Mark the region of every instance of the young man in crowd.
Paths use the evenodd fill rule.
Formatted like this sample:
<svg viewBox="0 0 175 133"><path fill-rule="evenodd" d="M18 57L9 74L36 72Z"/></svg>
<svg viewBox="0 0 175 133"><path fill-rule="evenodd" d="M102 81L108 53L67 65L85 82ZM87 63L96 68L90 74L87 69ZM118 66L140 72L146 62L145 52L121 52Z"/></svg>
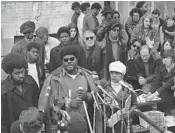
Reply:
<svg viewBox="0 0 175 133"><path fill-rule="evenodd" d="M127 33L130 38L132 33L132 32L135 27L139 22L140 19L142 15L142 11L138 8L133 8L130 12L131 21L129 21L129 18L127 21L125 25L125 28Z"/></svg>
<svg viewBox="0 0 175 133"><path fill-rule="evenodd" d="M148 11L147 2L145 1L138 1L136 5L136 8L141 10L141 16L138 17L140 17L139 22L140 24L142 22L144 17L147 13ZM132 23L132 17L128 17L127 21L125 22L129 23L127 24Z"/></svg>
<svg viewBox="0 0 175 133"><path fill-rule="evenodd" d="M21 112L22 111L27 108L31 106L33 106L37 107L38 104L39 90L38 86L34 79L30 76L25 74L25 72L27 68L27 62L23 55L18 53L11 53L7 55L7 56L3 58L2 63L2 68L8 75L8 77L2 82L1 87L1 116L2 114L1 123L1 132L5 133L9 133L11 124L18 119Z"/></svg>
<svg viewBox="0 0 175 133"><path fill-rule="evenodd" d="M43 83L45 79L45 75L44 66L43 64L38 62L39 56L40 47L37 43L33 42L32 42L28 44L27 47L27 59L28 65L27 74L31 76L35 80L38 85L39 88L42 88Z"/></svg>
<svg viewBox="0 0 175 133"><path fill-rule="evenodd" d="M91 7L91 11L88 12L85 16L83 22L83 33L87 30L92 30L95 34L99 26L99 22L97 18L97 16L99 13L102 7L101 6L99 3L93 3Z"/></svg>
<svg viewBox="0 0 175 133"><path fill-rule="evenodd" d="M24 38L20 41L15 44L12 49L11 52L15 53L19 53L23 54L24 57L27 58L27 49L26 47L28 43L33 42L34 42L40 45L39 62L44 63L44 45L43 41L42 41L34 36L35 28L35 23L32 21L27 21L23 23L20 27L20 34L21 32L24 36Z"/></svg>
<svg viewBox="0 0 175 133"><path fill-rule="evenodd" d="M71 47L64 47L60 52L60 58L62 62L62 66L54 70L51 74L46 80L41 92L39 100L39 109L44 110L45 100L45 96L44 96L47 91L48 86L52 87L51 88L50 98L50 104L58 107L62 109L65 109L64 104L65 106L65 101L67 104L66 109L68 112L71 118L70 123L70 127L69 132L74 133L84 133L88 131L88 125L86 119L85 109L83 104L83 100L87 105L88 109L92 109L93 100L92 98L91 91L95 91L96 87L92 77L89 71L85 69L78 66L78 60L79 58L78 51L77 47L73 46L69 46ZM67 103L65 97L69 97L71 100ZM97 124L96 125L96 129L97 129L99 128ZM90 115L90 119L94 116ZM83 89L78 89L81 87Z"/></svg>
<svg viewBox="0 0 175 133"><path fill-rule="evenodd" d="M139 58L140 54L140 48L143 44L143 42L139 39L134 39L131 45L131 47L129 51L128 52L128 59L126 63L126 71L125 80L129 83L135 88L133 89L140 89L140 86L137 80L137 75L135 64L135 60Z"/></svg>
<svg viewBox="0 0 175 133"><path fill-rule="evenodd" d="M66 27L60 27L58 30L57 35L60 40L60 45L57 46L52 49L51 48L50 59L49 68L50 72L51 72L62 65L62 62L60 58L60 50L64 47L68 47L72 45L71 41L70 40L70 32L68 28ZM86 61L84 48L78 44L73 44L79 49L78 51L80 56L79 61L80 62L78 62L80 66L85 67L86 67Z"/></svg>
<svg viewBox="0 0 175 133"><path fill-rule="evenodd" d="M160 97L164 100L164 104L159 104L162 105L164 106L160 106L161 111L165 112L166 114L171 115L171 109L175 108L175 101L174 103L175 98L173 96L173 90L171 90L171 86L172 87L174 82L173 79L175 75L175 65L174 61L175 57L175 53L174 50L166 50L168 51L164 51L162 57L163 55L163 66L162 64L156 74L156 76L154 80L151 85L151 89L147 96L147 99L148 101L153 99L155 96L159 96ZM172 82L168 81L171 80ZM168 84L168 86L165 85Z"/></svg>
<svg viewBox="0 0 175 133"><path fill-rule="evenodd" d="M102 22L99 27L96 34L97 38L97 41L100 41L98 42L102 41L105 36L106 33L113 19L112 17L113 15L114 10L109 6L105 6L102 10L102 15L104 16L104 20L103 18Z"/></svg>
<svg viewBox="0 0 175 133"><path fill-rule="evenodd" d="M82 3L81 5L81 9L82 13L81 11L79 18L78 16L77 25L80 37L84 36L83 35L83 21L84 17L90 10L90 4L88 3Z"/></svg>
<svg viewBox="0 0 175 133"><path fill-rule="evenodd" d="M76 24L77 26L77 22L78 18L80 15L81 10L80 9L81 7L79 2L73 2L72 5L72 9L74 12L74 13L71 19L71 22Z"/></svg>
<svg viewBox="0 0 175 133"><path fill-rule="evenodd" d="M44 42L45 52L44 65L45 63L46 69L50 69L48 67L50 60L50 53L51 49L59 45L61 43L58 41L59 40L53 37L50 37L49 34L48 29L44 27L39 27L36 31L36 37L40 39Z"/></svg>

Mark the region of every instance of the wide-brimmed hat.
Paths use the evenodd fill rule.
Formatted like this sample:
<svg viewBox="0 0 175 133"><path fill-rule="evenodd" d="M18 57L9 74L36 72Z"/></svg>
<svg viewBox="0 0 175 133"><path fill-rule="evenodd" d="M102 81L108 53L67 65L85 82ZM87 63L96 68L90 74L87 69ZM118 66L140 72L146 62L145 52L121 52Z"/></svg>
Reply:
<svg viewBox="0 0 175 133"><path fill-rule="evenodd" d="M107 13L113 13L115 11L109 6L104 6L104 8L103 8L101 13L103 14L101 15L105 15Z"/></svg>

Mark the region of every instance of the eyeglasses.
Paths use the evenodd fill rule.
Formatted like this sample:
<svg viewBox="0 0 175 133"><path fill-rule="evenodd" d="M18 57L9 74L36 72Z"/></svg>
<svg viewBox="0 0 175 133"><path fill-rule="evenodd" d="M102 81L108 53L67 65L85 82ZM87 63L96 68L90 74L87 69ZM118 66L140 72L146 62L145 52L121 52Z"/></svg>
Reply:
<svg viewBox="0 0 175 133"><path fill-rule="evenodd" d="M112 29L113 32L119 32L119 29Z"/></svg>
<svg viewBox="0 0 175 133"><path fill-rule="evenodd" d="M93 40L93 36L89 37L86 37L86 40L90 40L88 39Z"/></svg>
<svg viewBox="0 0 175 133"><path fill-rule="evenodd" d="M68 58L62 59L65 61L63 62L74 61L75 59L75 57L70 57L72 58Z"/></svg>
<svg viewBox="0 0 175 133"><path fill-rule="evenodd" d="M140 49L140 47L134 44L131 46L136 47L138 48L136 49Z"/></svg>

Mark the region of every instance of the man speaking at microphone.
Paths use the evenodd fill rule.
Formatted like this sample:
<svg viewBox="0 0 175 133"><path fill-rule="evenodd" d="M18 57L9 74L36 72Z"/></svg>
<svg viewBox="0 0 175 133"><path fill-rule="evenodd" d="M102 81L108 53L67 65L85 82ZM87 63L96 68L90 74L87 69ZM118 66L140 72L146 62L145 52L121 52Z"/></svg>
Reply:
<svg viewBox="0 0 175 133"><path fill-rule="evenodd" d="M70 121L70 127L68 131L68 132L73 133L84 133L88 132L88 123L86 117L87 117L85 111L83 104L83 101L85 101L88 110L89 105L93 105L93 99L91 94L91 90L95 92L96 88L95 84L91 75L89 71L85 69L78 66L78 61L79 57L78 52L79 52L76 46L71 46L61 49L60 53L60 57L62 61L62 66L53 71L49 77L46 80L42 89L39 100L39 109L43 109L43 105L46 103L43 103L45 96L44 97L47 87L49 86L51 87L50 100L50 105L59 106L57 107L63 108L66 104L67 111L71 118ZM93 116L93 112L89 112L89 117ZM69 102L66 101L67 97L69 97ZM83 89L77 89L81 87Z"/></svg>
<svg viewBox="0 0 175 133"><path fill-rule="evenodd" d="M126 72L126 67L123 63L119 61L115 61L115 62L110 63L109 67L110 79L107 84L110 87L106 87L109 92L111 91L114 94L116 94L118 100L117 100L114 102L113 100L112 103L114 105L114 115L111 114L111 110L108 110L107 113L109 129L114 127L115 132L117 133L121 133L121 115L119 117L120 112L119 108L121 108L122 108L122 100L125 108L126 99L127 100L130 95L131 95L131 106L129 107L127 112L123 111L124 115L124 123L126 124L125 118L129 117L127 113L129 112L129 116L131 116L131 115L136 107L137 107L136 95L129 89L124 87L126 87L127 86L131 88L133 86L131 86L127 83L124 80L124 76ZM123 129L123 133L126 133L126 125ZM118 108L115 108L115 104L116 105L116 107L120 107ZM111 87L111 88L109 91L108 88ZM104 88L105 86L101 84ZM119 120L116 119L120 118L119 119ZM122 86L121 84L122 82Z"/></svg>

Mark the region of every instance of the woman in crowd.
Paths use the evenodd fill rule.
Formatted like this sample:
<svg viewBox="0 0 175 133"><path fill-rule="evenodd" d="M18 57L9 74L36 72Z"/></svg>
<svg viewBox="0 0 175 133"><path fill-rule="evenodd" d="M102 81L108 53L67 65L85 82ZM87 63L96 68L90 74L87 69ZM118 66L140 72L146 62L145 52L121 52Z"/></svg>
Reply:
<svg viewBox="0 0 175 133"><path fill-rule="evenodd" d="M161 44L163 44L163 42L169 39L172 40L174 46L175 44L175 16L174 16L170 14L168 14L164 25L160 28L160 36Z"/></svg>
<svg viewBox="0 0 175 133"><path fill-rule="evenodd" d="M173 43L172 40L169 39L165 41L162 46L160 54L162 57L163 52L167 50L174 49L174 47L172 43Z"/></svg>
<svg viewBox="0 0 175 133"><path fill-rule="evenodd" d="M126 133L127 131L125 130L131 130L131 128L132 126L127 125L132 123L131 122L130 120L133 114L134 109L137 107L136 95L128 90L128 89L119 84L119 80L120 82L121 80L126 84L133 87L126 82L122 80L124 80L124 76L126 72L126 67L122 62L118 61L115 62L110 63L109 67L110 79L108 83L109 83L110 90L108 90L109 94L111 94L115 97L115 101L114 102L114 98L111 102L107 107L106 114L108 122L107 121L109 128L107 128L107 130L108 133L112 133L112 130L116 132L114 133L121 133L121 127L122 123L121 121L123 120L123 131L122 133ZM121 109L122 107L126 109L124 110L121 113ZM120 114L123 113L123 115ZM125 102L128 101L130 102Z"/></svg>
<svg viewBox="0 0 175 133"><path fill-rule="evenodd" d="M68 28L70 32L70 40L73 45L75 44L79 44L80 45L84 48L85 46L83 40L79 35L78 29L76 25L77 24L71 23L68 25Z"/></svg>
<svg viewBox="0 0 175 133"><path fill-rule="evenodd" d="M131 36L131 41L130 39L131 43L133 40L137 38L138 40L138 38L144 40L142 41L146 41L146 45L147 44L150 49L151 47L152 53L157 54L157 49L158 51L160 40L159 42L160 38L158 30L156 30L151 27L152 21L152 17L150 15L146 15L143 20L143 23L140 25L139 25L136 27L134 29Z"/></svg>
<svg viewBox="0 0 175 133"><path fill-rule="evenodd" d="M160 17L160 11L157 9L155 9L152 11L153 21L151 25L153 29L154 27L155 29L159 30L162 25L164 24L164 20Z"/></svg>

